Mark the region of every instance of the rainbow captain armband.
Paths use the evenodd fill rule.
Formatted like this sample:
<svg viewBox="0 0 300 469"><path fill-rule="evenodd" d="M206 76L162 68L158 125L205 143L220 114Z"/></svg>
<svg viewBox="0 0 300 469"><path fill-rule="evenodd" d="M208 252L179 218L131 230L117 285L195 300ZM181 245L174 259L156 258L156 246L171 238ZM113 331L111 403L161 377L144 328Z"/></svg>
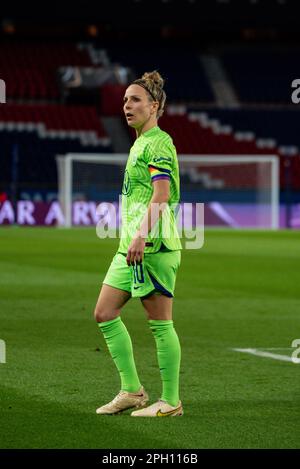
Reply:
<svg viewBox="0 0 300 469"><path fill-rule="evenodd" d="M151 165L149 165L149 169L152 182L153 182L159 179L165 179L170 180L170 175L171 171L163 168L159 168L155 166Z"/></svg>

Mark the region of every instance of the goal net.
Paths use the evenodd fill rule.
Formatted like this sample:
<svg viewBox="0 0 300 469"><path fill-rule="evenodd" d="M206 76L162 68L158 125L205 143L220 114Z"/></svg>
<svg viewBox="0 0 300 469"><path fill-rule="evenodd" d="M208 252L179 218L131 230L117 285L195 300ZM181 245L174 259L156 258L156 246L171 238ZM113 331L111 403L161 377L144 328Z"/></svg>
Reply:
<svg viewBox="0 0 300 469"><path fill-rule="evenodd" d="M179 155L180 176L181 184L181 203L193 204L202 203L204 207L205 226L212 226L238 228L254 228L277 229L279 225L279 163L277 155ZM125 167L128 155L124 154L75 154L57 155L59 201L65 217L65 226L96 224L100 215L96 210L99 203L109 202L115 204L117 210L123 181Z"/></svg>

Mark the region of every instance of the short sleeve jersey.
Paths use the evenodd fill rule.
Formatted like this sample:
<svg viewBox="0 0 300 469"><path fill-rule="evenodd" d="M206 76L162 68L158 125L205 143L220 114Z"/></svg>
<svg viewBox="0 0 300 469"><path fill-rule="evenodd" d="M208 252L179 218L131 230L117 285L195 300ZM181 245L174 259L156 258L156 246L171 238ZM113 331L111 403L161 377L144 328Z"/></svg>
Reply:
<svg viewBox="0 0 300 469"><path fill-rule="evenodd" d="M176 150L171 137L157 126L155 126L138 137L131 148L125 170L122 192L122 226L119 252L126 253L133 236L139 228L144 216L148 209L153 192L153 182L159 179L166 179L170 181L170 197L167 206L146 239L145 253L153 253L160 250L162 243L169 250L181 250L181 242L178 233L176 222L176 210L180 197L180 191L179 170Z"/></svg>

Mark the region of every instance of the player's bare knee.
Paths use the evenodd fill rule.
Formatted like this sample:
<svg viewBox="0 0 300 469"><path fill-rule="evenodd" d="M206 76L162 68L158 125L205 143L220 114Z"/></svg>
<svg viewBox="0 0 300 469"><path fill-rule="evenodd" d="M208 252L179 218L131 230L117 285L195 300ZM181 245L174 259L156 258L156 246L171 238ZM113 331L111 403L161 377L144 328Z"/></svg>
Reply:
<svg viewBox="0 0 300 469"><path fill-rule="evenodd" d="M101 322L105 322L113 319L116 318L119 312L118 310L113 310L115 309L106 310L108 309L99 305L97 305L94 312L94 317L96 321L96 322L100 323Z"/></svg>

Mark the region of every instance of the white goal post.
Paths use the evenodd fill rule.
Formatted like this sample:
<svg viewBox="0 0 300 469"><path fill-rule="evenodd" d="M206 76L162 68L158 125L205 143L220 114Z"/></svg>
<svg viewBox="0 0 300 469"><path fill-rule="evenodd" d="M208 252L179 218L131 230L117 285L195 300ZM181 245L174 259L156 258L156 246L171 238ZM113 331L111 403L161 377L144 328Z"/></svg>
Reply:
<svg viewBox="0 0 300 469"><path fill-rule="evenodd" d="M208 187L222 190L222 178L214 177L204 171L200 171L200 167L209 167L212 173L216 171L224 175L224 179L232 179L237 172L237 186L242 175L246 182L252 178L257 186L252 189L257 191L256 201L267 206L269 223L264 228L279 229L279 193L280 189L279 178L279 159L277 155L217 155L191 155L179 154L178 157L181 175L188 175L196 188L201 186L204 194ZM97 174L105 181L109 166L118 167L118 172L123 174L128 155L126 154L103 153L98 154L68 153L69 154L56 156L58 175L58 196L65 218L65 227L72 227L72 206L74 199L74 164L79 163L79 167L76 171L76 184L89 186L89 177L97 178ZM85 173L83 165L92 165L94 171L90 170ZM241 170L241 165L245 165L245 171ZM119 192L121 192L121 187L118 182ZM244 187L239 187L242 192ZM104 183L100 181L100 185Z"/></svg>

